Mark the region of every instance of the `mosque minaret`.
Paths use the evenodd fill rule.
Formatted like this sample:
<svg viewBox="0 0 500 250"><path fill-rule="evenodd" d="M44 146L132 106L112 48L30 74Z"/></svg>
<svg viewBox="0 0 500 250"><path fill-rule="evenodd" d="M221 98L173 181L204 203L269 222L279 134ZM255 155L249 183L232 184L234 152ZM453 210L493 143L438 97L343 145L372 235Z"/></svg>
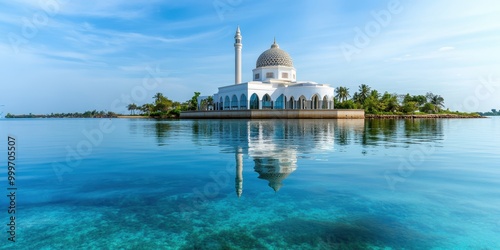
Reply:
<svg viewBox="0 0 500 250"><path fill-rule="evenodd" d="M242 60L241 56L242 50L242 44L241 42L242 38L239 26L238 26L234 37L235 39L235 45L234 43L235 51L235 84L238 84L242 82L241 78L242 66Z"/></svg>

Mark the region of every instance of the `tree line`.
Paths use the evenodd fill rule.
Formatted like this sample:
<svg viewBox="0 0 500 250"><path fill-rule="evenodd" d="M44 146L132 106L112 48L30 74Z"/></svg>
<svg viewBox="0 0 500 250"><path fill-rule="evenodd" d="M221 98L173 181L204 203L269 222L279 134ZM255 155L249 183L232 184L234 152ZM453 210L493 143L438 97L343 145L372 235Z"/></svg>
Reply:
<svg viewBox="0 0 500 250"><path fill-rule="evenodd" d="M365 84L361 84L356 92L351 96L349 88L340 86L335 89L336 93L334 101L336 109L364 109L367 114L414 114L419 112L428 114L449 113L449 110L444 110L444 97L429 92L425 95L417 95L389 93L387 91L382 94L378 91Z"/></svg>
<svg viewBox="0 0 500 250"><path fill-rule="evenodd" d="M500 116L500 110L495 109L491 109L491 111L489 112L477 112L482 116Z"/></svg>
<svg viewBox="0 0 500 250"><path fill-rule="evenodd" d="M54 113L42 115L29 113L30 114L15 115L10 113L6 114L5 118L113 118L117 117L117 114L113 112L109 111L101 111L93 110L91 111L86 111L82 113L77 112L71 113Z"/></svg>
<svg viewBox="0 0 500 250"><path fill-rule="evenodd" d="M153 101L151 103L147 103L140 105L133 103L127 105L127 108L131 115L139 115L162 118L175 118L179 117L181 111L197 110L198 106L198 97L200 96L200 92L195 92L191 99L181 103L181 102L171 100L162 94L163 93L158 92L152 97ZM212 96L202 101L201 106L205 105L206 106L210 104L208 102L210 98L213 102Z"/></svg>

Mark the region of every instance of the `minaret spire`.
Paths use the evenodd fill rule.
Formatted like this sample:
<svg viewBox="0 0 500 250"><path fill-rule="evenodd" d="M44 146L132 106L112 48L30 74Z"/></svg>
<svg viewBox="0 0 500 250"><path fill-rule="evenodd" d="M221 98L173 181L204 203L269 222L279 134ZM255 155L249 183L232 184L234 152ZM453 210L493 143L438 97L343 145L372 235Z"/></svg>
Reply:
<svg viewBox="0 0 500 250"><path fill-rule="evenodd" d="M272 46L271 44L271 48L279 48L279 46L276 42L276 38L274 36L274 40Z"/></svg>
<svg viewBox="0 0 500 250"><path fill-rule="evenodd" d="M234 35L235 41L234 45L235 49L235 84L237 84L241 83L241 56L242 44L241 42L242 38L239 25L238 24L237 28L235 36Z"/></svg>

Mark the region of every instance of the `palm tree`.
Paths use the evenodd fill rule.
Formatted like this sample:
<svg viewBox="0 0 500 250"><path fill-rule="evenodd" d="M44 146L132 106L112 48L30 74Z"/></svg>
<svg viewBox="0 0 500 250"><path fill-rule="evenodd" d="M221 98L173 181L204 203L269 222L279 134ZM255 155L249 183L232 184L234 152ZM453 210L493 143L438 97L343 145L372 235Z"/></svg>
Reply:
<svg viewBox="0 0 500 250"><path fill-rule="evenodd" d="M151 104L143 104L140 108L140 109L143 113L147 113L148 117L150 115L151 111L152 111L154 106Z"/></svg>
<svg viewBox="0 0 500 250"><path fill-rule="evenodd" d="M200 92L194 92L194 96L188 101L189 103L189 110L197 110L198 108L198 97L200 96Z"/></svg>
<svg viewBox="0 0 500 250"><path fill-rule="evenodd" d="M360 103L359 98L359 94L356 92L355 92L352 97L353 102L356 103Z"/></svg>
<svg viewBox="0 0 500 250"><path fill-rule="evenodd" d="M214 97L210 96L206 98L206 101L208 106L207 108L210 109L209 107L212 107L213 110L213 98Z"/></svg>
<svg viewBox="0 0 500 250"><path fill-rule="evenodd" d="M159 92L157 93L153 96L153 99L155 99L155 103L157 104L163 101L165 98L162 93Z"/></svg>
<svg viewBox="0 0 500 250"><path fill-rule="evenodd" d="M444 105L444 98L439 95L436 95L432 98L431 103L435 105L435 106L438 110L436 111L440 111L442 108L446 107Z"/></svg>
<svg viewBox="0 0 500 250"><path fill-rule="evenodd" d="M131 115L134 115L135 114L135 110L139 109L138 108L138 106L134 103L127 105L127 108L130 112L131 110Z"/></svg>
<svg viewBox="0 0 500 250"><path fill-rule="evenodd" d="M370 94L369 96L374 97L372 98L379 99L380 97L380 95L378 91L376 90L372 90L371 89Z"/></svg>
<svg viewBox="0 0 500 250"><path fill-rule="evenodd" d="M435 111L437 112L441 110L441 109L445 107L444 104L444 98L439 95L435 95L431 92L428 92L426 95L426 97L430 103L434 105L436 109Z"/></svg>
<svg viewBox="0 0 500 250"><path fill-rule="evenodd" d="M385 111L390 112L394 112L398 110L399 108L398 98L397 94L391 94L387 92L385 92L383 96L381 98L381 102L383 102L385 107Z"/></svg>
<svg viewBox="0 0 500 250"><path fill-rule="evenodd" d="M339 86L341 87L337 87L335 91L336 93L336 97L340 102L344 102L345 101L350 97L349 90L347 87L345 87Z"/></svg>
<svg viewBox="0 0 500 250"><path fill-rule="evenodd" d="M367 85L365 84L361 84L359 87L359 91L358 98L361 104L365 103L364 102L368 97L370 93L371 88Z"/></svg>

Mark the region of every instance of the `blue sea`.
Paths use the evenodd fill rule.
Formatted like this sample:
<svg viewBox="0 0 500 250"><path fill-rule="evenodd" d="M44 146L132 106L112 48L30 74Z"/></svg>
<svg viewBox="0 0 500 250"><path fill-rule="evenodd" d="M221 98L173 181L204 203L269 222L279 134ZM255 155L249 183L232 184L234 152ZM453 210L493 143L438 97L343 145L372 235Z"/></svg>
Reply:
<svg viewBox="0 0 500 250"><path fill-rule="evenodd" d="M345 120L160 120L138 119L0 119L0 194L0 249L500 249L500 116L482 119ZM15 186L15 243L10 240L9 194ZM8 154L15 151L15 183L8 185ZM8 149L9 136L15 140L15 150Z"/></svg>

